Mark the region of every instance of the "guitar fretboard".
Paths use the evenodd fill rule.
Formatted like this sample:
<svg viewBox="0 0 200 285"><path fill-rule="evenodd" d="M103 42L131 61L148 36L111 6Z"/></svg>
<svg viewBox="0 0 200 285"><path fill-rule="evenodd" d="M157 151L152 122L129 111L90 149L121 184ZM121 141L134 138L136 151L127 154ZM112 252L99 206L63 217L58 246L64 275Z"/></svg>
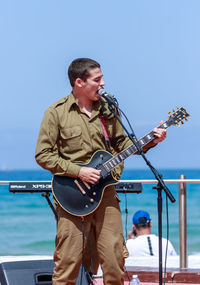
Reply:
<svg viewBox="0 0 200 285"><path fill-rule="evenodd" d="M138 151L135 145L133 144L131 145L104 163L103 166L108 173L127 158ZM154 133L152 130L151 132L146 135L138 140L138 143L141 148L142 148L150 142L155 138ZM158 128L167 129L169 126L167 122L166 120L166 122L159 126L158 127Z"/></svg>

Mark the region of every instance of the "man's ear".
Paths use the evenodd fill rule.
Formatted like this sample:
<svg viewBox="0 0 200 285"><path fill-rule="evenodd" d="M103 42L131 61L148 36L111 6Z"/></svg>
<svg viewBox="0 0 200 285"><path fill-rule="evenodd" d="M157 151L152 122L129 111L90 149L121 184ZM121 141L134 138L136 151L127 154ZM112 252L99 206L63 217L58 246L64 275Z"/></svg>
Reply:
<svg viewBox="0 0 200 285"><path fill-rule="evenodd" d="M84 82L81 78L77 78L75 81L74 85L80 88L83 87L84 83Z"/></svg>
<svg viewBox="0 0 200 285"><path fill-rule="evenodd" d="M150 221L150 228L152 228L152 221Z"/></svg>
<svg viewBox="0 0 200 285"><path fill-rule="evenodd" d="M134 232L136 230L136 226L133 224L132 228Z"/></svg>
<svg viewBox="0 0 200 285"><path fill-rule="evenodd" d="M135 225L133 223L132 229L133 235L136 236L137 236L137 229Z"/></svg>

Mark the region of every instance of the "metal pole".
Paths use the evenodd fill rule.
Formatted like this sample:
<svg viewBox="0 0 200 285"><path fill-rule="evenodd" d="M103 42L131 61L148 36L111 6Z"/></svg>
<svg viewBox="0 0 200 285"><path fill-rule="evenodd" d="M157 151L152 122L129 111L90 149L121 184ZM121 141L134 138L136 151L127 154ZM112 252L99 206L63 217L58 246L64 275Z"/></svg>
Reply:
<svg viewBox="0 0 200 285"><path fill-rule="evenodd" d="M162 187L161 189L159 183L157 187L158 196L157 200L158 214L158 226L159 242L159 285L160 285L164 284L162 282Z"/></svg>
<svg viewBox="0 0 200 285"><path fill-rule="evenodd" d="M179 238L180 258L180 268L187 268L187 225L187 218L186 199L186 183L180 183L179 186ZM181 175L180 174L179 179L186 179L186 177L185 175Z"/></svg>

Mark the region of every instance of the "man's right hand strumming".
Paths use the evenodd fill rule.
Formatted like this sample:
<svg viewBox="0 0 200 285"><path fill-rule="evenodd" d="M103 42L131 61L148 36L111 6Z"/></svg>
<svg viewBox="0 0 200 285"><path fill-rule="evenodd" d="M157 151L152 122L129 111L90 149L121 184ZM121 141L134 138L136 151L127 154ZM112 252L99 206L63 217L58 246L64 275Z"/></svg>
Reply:
<svg viewBox="0 0 200 285"><path fill-rule="evenodd" d="M95 184L100 178L100 176L101 170L99 170L89 167L81 167L79 172L78 176L82 181L87 182L93 184Z"/></svg>

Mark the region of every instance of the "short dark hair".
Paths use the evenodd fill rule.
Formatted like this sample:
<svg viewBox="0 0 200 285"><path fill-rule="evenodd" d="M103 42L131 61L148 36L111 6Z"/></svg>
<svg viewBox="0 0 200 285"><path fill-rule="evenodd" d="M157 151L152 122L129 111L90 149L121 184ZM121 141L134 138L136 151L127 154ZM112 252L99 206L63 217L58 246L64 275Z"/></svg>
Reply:
<svg viewBox="0 0 200 285"><path fill-rule="evenodd" d="M89 58L78 58L74 60L73 60L68 69L68 75L71 86L73 87L76 79L79 78L80 78L84 81L86 81L89 76L90 75L89 70L95 68L100 68L100 64L96 61Z"/></svg>

